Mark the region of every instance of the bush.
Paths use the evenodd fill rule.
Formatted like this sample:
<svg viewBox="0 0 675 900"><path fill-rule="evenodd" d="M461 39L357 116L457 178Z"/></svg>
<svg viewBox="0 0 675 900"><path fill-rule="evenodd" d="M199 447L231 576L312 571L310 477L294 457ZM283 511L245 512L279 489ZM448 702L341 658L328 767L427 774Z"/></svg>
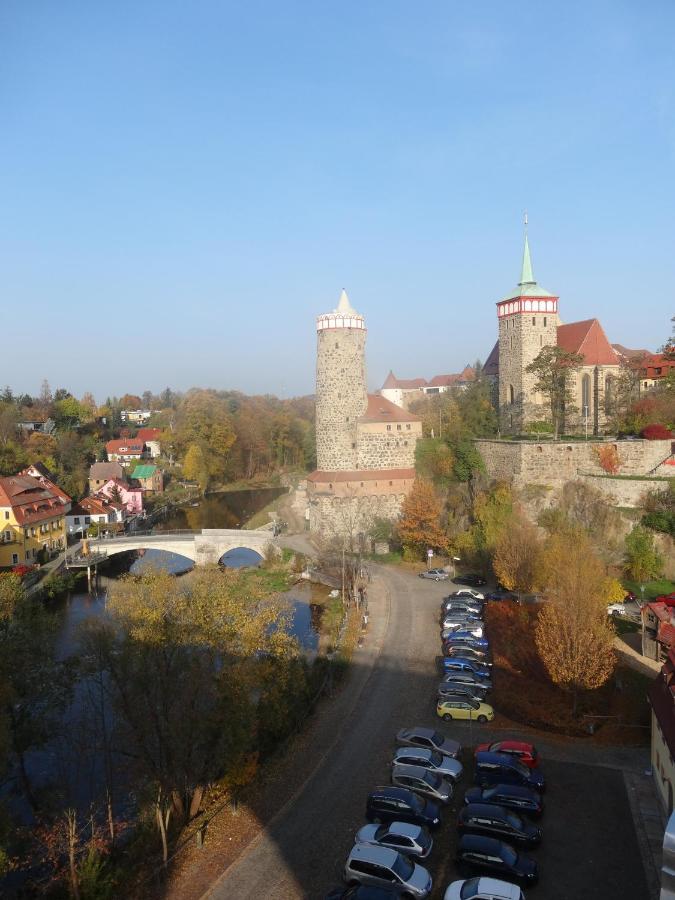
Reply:
<svg viewBox="0 0 675 900"><path fill-rule="evenodd" d="M669 535L675 538L675 511L671 510L659 510L644 515L641 521L644 526L652 530L664 533Z"/></svg>
<svg viewBox="0 0 675 900"><path fill-rule="evenodd" d="M675 436L671 430L661 423L654 423L644 427L640 433L641 437L648 440L655 440L670 439Z"/></svg>
<svg viewBox="0 0 675 900"><path fill-rule="evenodd" d="M535 421L527 423L526 427L526 432L534 434L549 434L553 433L553 425L547 421Z"/></svg>

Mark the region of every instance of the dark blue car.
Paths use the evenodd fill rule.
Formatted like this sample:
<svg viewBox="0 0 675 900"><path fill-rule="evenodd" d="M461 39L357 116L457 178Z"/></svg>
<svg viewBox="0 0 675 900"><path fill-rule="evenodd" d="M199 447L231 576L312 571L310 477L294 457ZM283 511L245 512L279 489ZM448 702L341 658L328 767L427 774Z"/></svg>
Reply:
<svg viewBox="0 0 675 900"><path fill-rule="evenodd" d="M465 835L460 838L457 850L456 860L459 867L470 872L481 871L492 874L498 877L516 881L526 885L536 884L538 877L538 868L534 859L515 850L511 845L494 838L475 835Z"/></svg>
<svg viewBox="0 0 675 900"><path fill-rule="evenodd" d="M475 783L483 787L498 784L514 784L536 790L541 793L545 790L545 780L543 774L538 768L532 769L526 766L511 754L486 751L480 751L475 754Z"/></svg>
<svg viewBox="0 0 675 900"><path fill-rule="evenodd" d="M366 809L366 817L370 822L387 823L394 821L400 821L425 826L432 829L438 828L441 820L439 806L433 801L424 799L417 794L405 788L393 786L383 786L375 789L368 797Z"/></svg>

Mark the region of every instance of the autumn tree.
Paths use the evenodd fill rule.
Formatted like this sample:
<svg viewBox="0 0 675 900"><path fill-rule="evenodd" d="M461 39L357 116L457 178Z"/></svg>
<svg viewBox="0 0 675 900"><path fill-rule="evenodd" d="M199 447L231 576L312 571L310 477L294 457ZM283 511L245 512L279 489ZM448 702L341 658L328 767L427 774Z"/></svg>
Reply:
<svg viewBox="0 0 675 900"><path fill-rule="evenodd" d="M398 534L405 551L415 558L425 558L428 547L437 551L447 551L448 538L441 526L441 505L437 497L432 484L428 481L418 478L414 482L411 492L404 500L397 528Z"/></svg>
<svg viewBox="0 0 675 900"><path fill-rule="evenodd" d="M535 630L535 640L538 651L551 680L572 695L573 712L576 713L579 692L599 688L610 678L615 666L614 633L606 613L607 598L612 586L606 575L605 568L594 552L587 536L579 529L574 535L556 534L549 539L542 557L543 585L547 600L540 611Z"/></svg>
<svg viewBox="0 0 675 900"><path fill-rule="evenodd" d="M209 478L208 471L201 446L198 444L191 444L188 449L183 464L183 473L188 480L197 482L203 494L205 493L208 486Z"/></svg>
<svg viewBox="0 0 675 900"><path fill-rule="evenodd" d="M636 525L625 539L625 556L624 561L626 574L632 579L639 582L649 581L660 576L663 570L663 559L656 549L653 534L641 525Z"/></svg>
<svg viewBox="0 0 675 900"><path fill-rule="evenodd" d="M492 562L494 573L505 589L528 593L536 590L539 585L540 569L540 558L542 551L542 542L538 535L536 527L529 522L522 513L517 513L511 520L508 527L503 529L497 538Z"/></svg>
<svg viewBox="0 0 675 900"><path fill-rule="evenodd" d="M565 414L573 409L573 396L571 388L571 376L583 364L583 356L566 350L558 346L548 346L543 348L534 360L526 368L527 372L535 376L533 390L543 395L548 403L555 439L557 439L565 420Z"/></svg>

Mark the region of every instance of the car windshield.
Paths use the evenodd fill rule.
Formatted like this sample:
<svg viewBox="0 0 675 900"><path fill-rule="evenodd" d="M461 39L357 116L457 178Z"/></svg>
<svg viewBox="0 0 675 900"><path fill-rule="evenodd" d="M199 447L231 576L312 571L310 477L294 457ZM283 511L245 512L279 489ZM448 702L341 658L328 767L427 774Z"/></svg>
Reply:
<svg viewBox="0 0 675 900"><path fill-rule="evenodd" d="M382 826L378 827L373 836L374 841L379 841L387 835L389 831L388 826L384 825L380 825Z"/></svg>
<svg viewBox="0 0 675 900"><path fill-rule="evenodd" d="M504 862L510 866L514 866L517 862L518 856L514 849L507 844L502 844L501 851L501 857Z"/></svg>
<svg viewBox="0 0 675 900"><path fill-rule="evenodd" d="M442 746L445 740L443 736L439 732L434 732L431 736L431 740L435 746Z"/></svg>
<svg viewBox="0 0 675 900"><path fill-rule="evenodd" d="M437 789L441 787L441 777L429 771L427 771L424 776L423 779L426 783L432 787Z"/></svg>
<svg viewBox="0 0 675 900"><path fill-rule="evenodd" d="M479 885L479 876L465 881L460 890L460 900L468 900L477 896Z"/></svg>
<svg viewBox="0 0 675 900"><path fill-rule="evenodd" d="M404 881L408 881L414 872L414 866L407 857L399 853L392 867L393 871Z"/></svg>
<svg viewBox="0 0 675 900"><path fill-rule="evenodd" d="M414 811L419 813L423 810L424 806L424 801L418 796L412 793L410 801L410 806Z"/></svg>
<svg viewBox="0 0 675 900"><path fill-rule="evenodd" d="M525 778L529 778L530 770L522 763L520 761L514 760L514 764L515 768L521 776Z"/></svg>
<svg viewBox="0 0 675 900"><path fill-rule="evenodd" d="M429 758L431 763L436 767L440 766L443 761L443 757L440 753L436 751L432 751Z"/></svg>
<svg viewBox="0 0 675 900"><path fill-rule="evenodd" d="M523 827L523 822L521 818L513 813L509 813L506 818L509 825L511 825L514 829L521 830Z"/></svg>

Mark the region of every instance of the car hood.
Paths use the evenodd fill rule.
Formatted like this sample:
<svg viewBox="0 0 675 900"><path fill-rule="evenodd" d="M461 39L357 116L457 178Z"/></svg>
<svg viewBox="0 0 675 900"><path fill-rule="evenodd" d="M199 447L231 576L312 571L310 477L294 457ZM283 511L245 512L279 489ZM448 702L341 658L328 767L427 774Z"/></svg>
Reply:
<svg viewBox="0 0 675 900"><path fill-rule="evenodd" d="M538 789L543 790L545 786L545 780L543 774L537 769L529 769L529 784L534 787Z"/></svg>
<svg viewBox="0 0 675 900"><path fill-rule="evenodd" d="M355 842L367 843L373 841L376 833L380 826L377 824L367 824L358 831L355 837Z"/></svg>
<svg viewBox="0 0 675 900"><path fill-rule="evenodd" d="M482 802L482 792L480 788L474 787L468 789L465 793L464 800L465 804L476 803Z"/></svg>
<svg viewBox="0 0 675 900"><path fill-rule="evenodd" d="M463 767L461 763L455 759L451 758L445 758L441 764L441 768L435 770L440 774L449 775L454 779L459 779L463 772Z"/></svg>
<svg viewBox="0 0 675 900"><path fill-rule="evenodd" d="M537 862L531 857L519 854L515 870L528 876L537 875Z"/></svg>
<svg viewBox="0 0 675 900"><path fill-rule="evenodd" d="M430 879L430 874L426 868L419 864L415 863L413 873L408 883L419 891L423 891L428 887Z"/></svg>

